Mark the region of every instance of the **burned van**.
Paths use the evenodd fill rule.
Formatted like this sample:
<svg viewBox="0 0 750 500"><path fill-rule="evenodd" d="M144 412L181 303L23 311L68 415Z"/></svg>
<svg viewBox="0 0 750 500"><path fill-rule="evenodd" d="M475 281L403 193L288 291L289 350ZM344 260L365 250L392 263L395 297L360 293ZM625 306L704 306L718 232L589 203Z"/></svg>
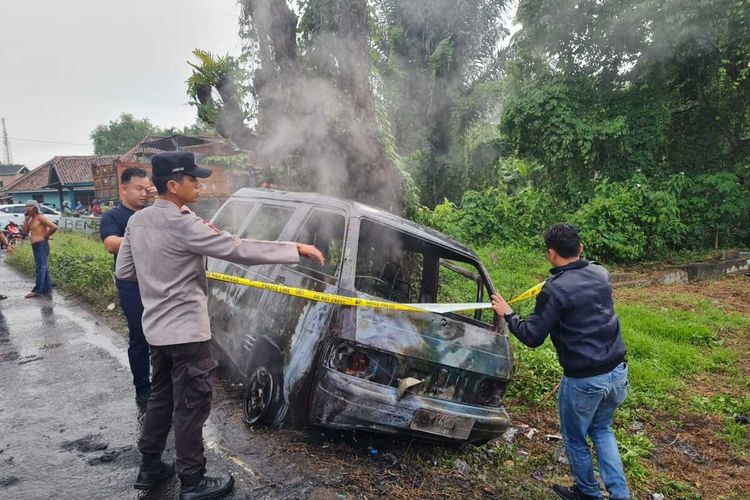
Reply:
<svg viewBox="0 0 750 500"><path fill-rule="evenodd" d="M335 305L251 287L210 280L208 302L215 349L224 370L245 384L244 413L246 424L307 425L406 434L425 438L479 442L501 435L509 422L502 398L512 372L508 338L490 310L471 310L445 314ZM439 233L380 210L357 203L311 194L243 188L234 194L213 217L214 225L244 238L295 241L316 245L326 257L324 267L304 259L298 264L247 267L209 258L208 271L337 295L403 303L458 303L487 301L494 290L486 270L473 252Z"/></svg>

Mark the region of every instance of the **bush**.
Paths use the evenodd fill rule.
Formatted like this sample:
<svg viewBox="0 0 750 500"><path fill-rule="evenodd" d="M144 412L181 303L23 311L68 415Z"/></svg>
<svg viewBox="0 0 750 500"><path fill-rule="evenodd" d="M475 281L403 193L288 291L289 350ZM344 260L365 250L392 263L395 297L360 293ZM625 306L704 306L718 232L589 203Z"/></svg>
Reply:
<svg viewBox="0 0 750 500"><path fill-rule="evenodd" d="M475 191L466 191L459 207L447 200L432 210L422 207L416 218L417 222L427 225L463 242L473 245L486 245L536 247L541 248L543 231L550 224L564 218L552 199L546 192L537 190L531 187L525 187L512 195L501 188L492 188L481 192Z"/></svg>
<svg viewBox="0 0 750 500"><path fill-rule="evenodd" d="M737 175L726 172L698 176L694 180L680 174L665 181L651 181L640 173L623 182L600 181L590 194L579 193L574 200L559 200L551 191L535 188L530 184L513 192L497 186L483 191L466 191L459 206L447 200L432 210L423 207L417 211L415 218L417 222L430 226L471 246L497 245L502 246L513 245L531 248L541 248L543 230L554 222L565 221L575 223L581 230L586 256L609 262L631 262L671 257L676 251L705 249L709 247L741 244L750 234L748 223L749 201Z"/></svg>
<svg viewBox="0 0 750 500"><path fill-rule="evenodd" d="M51 249L49 263L49 267L52 280L55 285L97 306L104 306L115 301L117 293L113 280L113 257L104 248L100 239L67 232L57 232L50 241ZM8 263L29 274L34 273L34 263L31 245L27 241L15 253L6 259Z"/></svg>
<svg viewBox="0 0 750 500"><path fill-rule="evenodd" d="M587 255L603 260L624 262L663 257L668 251L679 247L683 242L687 227L681 218L676 195L659 186L650 183L640 175L625 182L619 183L602 182L596 187L593 198L579 208L572 219L581 229Z"/></svg>

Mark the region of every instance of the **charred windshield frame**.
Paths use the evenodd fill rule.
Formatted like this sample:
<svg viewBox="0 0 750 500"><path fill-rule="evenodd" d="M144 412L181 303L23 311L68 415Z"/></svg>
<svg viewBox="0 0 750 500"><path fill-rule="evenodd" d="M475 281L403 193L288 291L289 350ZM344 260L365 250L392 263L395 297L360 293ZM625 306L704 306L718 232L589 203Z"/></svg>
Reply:
<svg viewBox="0 0 750 500"><path fill-rule="evenodd" d="M411 233L406 229L394 227L379 221L361 217L359 225L359 233L350 246L356 248L356 258L354 268L354 288L357 292L400 303L426 303L439 302L441 269L445 268L476 284L475 293L469 301L484 302L492 292L484 269L479 261ZM485 321L480 309L467 314L449 313L445 315L485 326L496 325L495 320ZM404 265L403 254L414 257Z"/></svg>

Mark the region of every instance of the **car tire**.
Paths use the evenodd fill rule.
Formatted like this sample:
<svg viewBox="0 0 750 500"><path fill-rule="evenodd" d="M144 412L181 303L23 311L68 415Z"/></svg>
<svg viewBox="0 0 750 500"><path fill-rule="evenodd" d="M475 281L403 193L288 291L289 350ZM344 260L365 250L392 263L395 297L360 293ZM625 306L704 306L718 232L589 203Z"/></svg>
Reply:
<svg viewBox="0 0 750 500"><path fill-rule="evenodd" d="M274 363L276 357L270 357L267 362L254 368L248 380L243 399L243 421L250 426L274 424L281 405L283 377L281 375L280 364Z"/></svg>

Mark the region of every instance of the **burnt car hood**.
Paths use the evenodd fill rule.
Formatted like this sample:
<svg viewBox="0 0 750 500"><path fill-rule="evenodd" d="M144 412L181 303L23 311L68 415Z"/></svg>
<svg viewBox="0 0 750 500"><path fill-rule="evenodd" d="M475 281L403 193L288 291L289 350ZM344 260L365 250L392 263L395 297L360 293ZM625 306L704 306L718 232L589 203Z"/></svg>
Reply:
<svg viewBox="0 0 750 500"><path fill-rule="evenodd" d="M357 308L355 330L342 336L363 345L385 351L482 374L491 377L508 380L511 378L511 366L508 340L506 336L475 325L446 316L428 312L397 311L381 309Z"/></svg>

